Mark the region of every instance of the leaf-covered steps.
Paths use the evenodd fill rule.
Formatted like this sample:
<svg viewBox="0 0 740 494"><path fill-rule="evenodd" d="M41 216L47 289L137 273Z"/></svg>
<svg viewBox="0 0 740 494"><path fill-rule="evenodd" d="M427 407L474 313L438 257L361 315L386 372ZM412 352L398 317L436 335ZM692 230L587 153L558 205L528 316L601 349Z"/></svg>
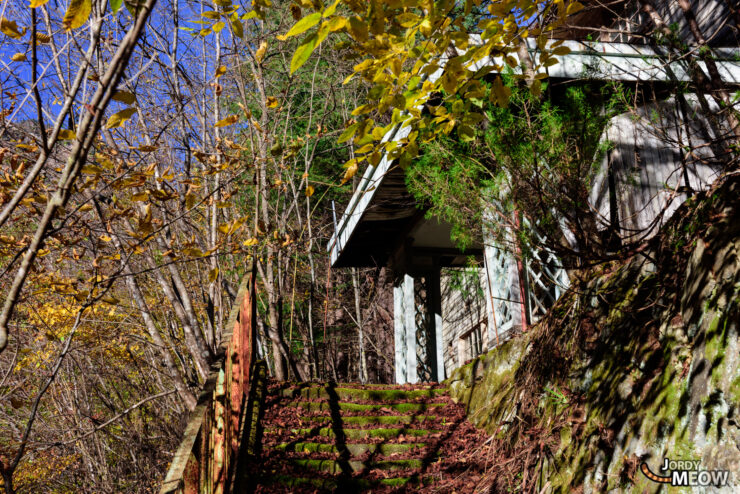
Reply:
<svg viewBox="0 0 740 494"><path fill-rule="evenodd" d="M366 440L367 439L388 439L397 438L402 435L413 437L425 437L432 434L440 434L439 430L416 429L394 428L380 428L366 429L342 428L339 433L344 435L346 439ZM293 435L303 437L317 437L321 436L335 438L338 431L330 427L323 427L316 429L307 428L295 429L289 429ZM265 434L278 434L285 431L281 429L271 429L265 429Z"/></svg>
<svg viewBox="0 0 740 494"><path fill-rule="evenodd" d="M257 481L256 492L388 492L447 491L446 485L454 486L469 471L480 477L483 471L472 459L481 455L461 455L460 450L480 447L487 439L464 420L464 408L451 402L444 387L437 385L406 386L341 384L271 383L263 419L262 453L252 466L251 476Z"/></svg>
<svg viewBox="0 0 740 494"><path fill-rule="evenodd" d="M306 386L280 390L281 395L285 397L296 398L296 397L312 399L331 399L333 395L342 401L357 401L361 400L374 401L383 403L402 402L412 402L419 399L429 398L446 393L445 389L434 388L418 389L386 389L374 387L370 389L351 387Z"/></svg>
<svg viewBox="0 0 740 494"><path fill-rule="evenodd" d="M383 415L379 416L346 416L342 418L343 424L348 425L350 424L355 425L379 424L392 425L399 425L417 423L422 423L426 421L431 421L437 418L432 415ZM321 416L311 416L304 419L309 422L320 423L326 422L329 418Z"/></svg>
<svg viewBox="0 0 740 494"><path fill-rule="evenodd" d="M341 412L352 412L361 414L365 412L382 412L382 409L389 409L392 411L400 413L421 412L430 412L437 408L444 406L444 403L403 403L381 404L363 404L347 402L339 402L337 406ZM327 412L331 410L329 403L318 401L310 402L288 402L284 406L298 407L310 412Z"/></svg>
<svg viewBox="0 0 740 494"><path fill-rule="evenodd" d="M308 468L334 474L341 474L344 470L346 464L352 472L360 472L369 469L378 469L388 471L392 471L408 469L417 469L423 467L423 460L419 459L388 460L374 461L368 461L350 460L343 462L339 460L327 459L312 459L294 459L290 462L299 467Z"/></svg>
<svg viewBox="0 0 740 494"><path fill-rule="evenodd" d="M351 443L344 446L352 456L361 456L367 453L378 453L379 455L386 456L411 452L424 448L427 444L418 442L414 443L385 444L381 443L377 444ZM276 446L276 450L306 453L338 453L340 452L336 445L324 443L306 442L300 442L296 443L283 443Z"/></svg>

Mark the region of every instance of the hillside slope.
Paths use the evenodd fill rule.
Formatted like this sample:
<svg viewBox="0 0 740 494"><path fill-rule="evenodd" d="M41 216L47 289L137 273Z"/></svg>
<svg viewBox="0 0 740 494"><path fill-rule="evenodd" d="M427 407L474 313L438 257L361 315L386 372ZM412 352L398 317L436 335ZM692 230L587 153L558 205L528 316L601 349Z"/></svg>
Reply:
<svg viewBox="0 0 740 494"><path fill-rule="evenodd" d="M710 492L740 492L740 384L738 330L740 319L740 210L740 178L732 177L711 191L699 194L682 206L649 246L628 260L598 267L561 299L542 323L457 371L449 381L453 397L467 405L471 421L495 435L499 455L490 466L490 480L496 492L518 491L531 492L654 492L667 485L654 482L640 471L643 461L656 474L669 475L659 469L665 460L700 460L699 470L730 470L729 486L701 489Z"/></svg>

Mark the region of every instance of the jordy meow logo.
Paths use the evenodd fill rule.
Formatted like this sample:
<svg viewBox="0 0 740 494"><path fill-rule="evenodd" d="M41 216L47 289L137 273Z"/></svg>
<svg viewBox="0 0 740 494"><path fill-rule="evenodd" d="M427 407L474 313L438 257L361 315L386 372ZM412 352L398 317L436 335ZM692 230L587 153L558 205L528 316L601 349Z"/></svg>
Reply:
<svg viewBox="0 0 740 494"><path fill-rule="evenodd" d="M641 470L644 475L651 480L658 483L669 484L673 486L701 487L716 486L716 487L728 485L730 480L730 474L728 470L708 470L700 468L700 461L690 460L672 460L664 457L664 461L659 470L666 473L663 475L658 475L652 472L647 464L643 461L641 465Z"/></svg>

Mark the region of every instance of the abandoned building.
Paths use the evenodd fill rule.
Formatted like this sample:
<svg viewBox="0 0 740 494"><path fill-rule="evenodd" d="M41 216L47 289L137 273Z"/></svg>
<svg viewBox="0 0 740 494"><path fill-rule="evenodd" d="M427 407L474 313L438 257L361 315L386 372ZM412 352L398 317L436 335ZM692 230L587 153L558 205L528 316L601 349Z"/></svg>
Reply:
<svg viewBox="0 0 740 494"><path fill-rule="evenodd" d="M568 275L551 251L534 252L528 259L486 240L461 252L451 239L451 225L435 217L428 217L407 189L403 170L384 157L376 167L369 166L339 221L328 247L333 267L388 266L394 271L395 382L408 383L443 380L456 368L507 339L512 334L536 322L568 287ZM601 136L611 144L594 181L589 205L600 214L601 227L615 229L623 240L648 239L687 197L687 191L704 189L716 179L719 169L712 164L714 151L710 144L720 131L700 106L708 101L690 93L679 101L669 96L644 102L635 112L613 117ZM555 83L582 81L620 81L659 88L669 87L690 79L690 70L684 61L667 59L659 47L646 44L636 35L649 24L646 13L634 2L624 2L624 9L633 8L632 22L613 26L615 34L606 28L594 36L589 26L609 25L608 13L589 10L589 16L576 20L567 32L560 33L571 51L549 69L549 79ZM697 17L703 31L714 33L711 39L722 79L731 86L740 83L740 50L723 46L738 46L723 20L729 15L727 4L713 0L702 6ZM681 31L689 29L674 3L664 1L657 6L660 13ZM396 140L408 135L409 129L398 125L385 136L383 141ZM526 41L529 54L536 55L537 45L532 39ZM481 268L466 268L469 256L474 256ZM474 69L491 62L482 59ZM683 153L689 142L693 151ZM441 68L429 78L441 76ZM711 112L719 109L711 102Z"/></svg>

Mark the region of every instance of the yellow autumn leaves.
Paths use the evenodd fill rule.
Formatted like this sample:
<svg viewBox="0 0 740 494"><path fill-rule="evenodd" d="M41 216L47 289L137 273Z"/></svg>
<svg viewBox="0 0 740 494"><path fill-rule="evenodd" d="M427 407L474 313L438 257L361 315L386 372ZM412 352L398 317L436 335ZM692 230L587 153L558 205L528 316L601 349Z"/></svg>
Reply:
<svg viewBox="0 0 740 494"><path fill-rule="evenodd" d="M237 122L239 117L236 115L230 115L221 120L217 122L216 122L214 126L218 128L227 126L232 125Z"/></svg>
<svg viewBox="0 0 740 494"><path fill-rule="evenodd" d="M109 129L120 127L124 125L133 115L136 111L136 107L130 106L110 116L105 127ZM115 101L123 103L127 105L132 105L136 102L136 96L132 93L124 91L117 91L112 98Z"/></svg>
<svg viewBox="0 0 740 494"><path fill-rule="evenodd" d="M68 7L62 20L62 25L66 31L70 31L79 28L85 24L90 16L92 8L92 0L70 0ZM0 20L0 32L5 35L13 39L20 40L24 36L28 29L24 27L19 27L16 21L3 17ZM50 0L29 0L29 8L35 9L44 6ZM42 33L36 33L35 43L48 43L50 40L50 35ZM25 53L16 53L10 57L13 62L26 62L28 59ZM110 0L115 13L116 9L114 5L115 2L120 7L121 0Z"/></svg>
<svg viewBox="0 0 740 494"><path fill-rule="evenodd" d="M90 15L92 0L71 0L62 22L64 27L67 31L81 27L86 22ZM19 29L15 21L3 18L0 22L0 31L10 37L16 39L20 39L25 33L26 29ZM29 8L37 8L46 4L50 0L30 0Z"/></svg>
<svg viewBox="0 0 740 494"><path fill-rule="evenodd" d="M316 12L300 19L285 35L277 36L279 40L283 41L290 37L296 36L305 32L319 24L324 19L317 31L305 37L294 53L291 61L290 70L291 74L295 73L308 59L313 52L327 37L330 33L342 30L348 25L349 19L339 16L333 17L341 0L337 0L322 12Z"/></svg>
<svg viewBox="0 0 740 494"><path fill-rule="evenodd" d="M19 28L16 22L3 17L0 20L0 32L14 39L18 39L22 38L26 31L26 28Z"/></svg>
<svg viewBox="0 0 740 494"><path fill-rule="evenodd" d="M302 7L314 10L301 18L300 6L290 10L297 21L279 40L301 35L305 36L293 54L290 69L294 73L330 33L341 30L349 36L342 42L352 45L356 56L364 57L344 83L348 83L355 74L373 84L369 100L352 110L352 118L339 138L339 143L351 141L355 147L355 156L344 164L343 184L356 176L363 161L376 167L384 155L405 167L418 155L419 143L440 134L449 134L454 130L462 141L472 139L475 127L486 117L477 109L487 93L493 103L503 107L508 105L511 92L497 76L489 90L482 84L482 77L490 72L499 73L509 67L516 72L521 62L516 56L519 42L535 38L538 54L532 61L534 76L524 75L535 97L539 94L549 66L559 62L556 57L567 54L568 49L559 42L550 43L550 32L565 22L565 18L584 8L578 1L554 0L544 5L534 0L504 0L486 5L487 13L477 15L477 41L472 42L470 26L464 25L462 16L451 15L451 9L459 2L433 2L426 0L407 0L356 2L352 0L336 0L329 6L301 0L295 0ZM445 103L429 114L422 114L419 104L428 100L432 94L441 94ZM399 126L410 127L408 137L384 143L383 138L390 129ZM391 125L379 125L373 116L391 113ZM471 14L473 4L480 6L480 1L466 0L464 13ZM491 61L488 67L474 71L475 64L486 59ZM537 20L548 16L551 20L544 26ZM460 55L449 56L450 47Z"/></svg>
<svg viewBox="0 0 740 494"><path fill-rule="evenodd" d="M91 12L91 8L92 0L70 0L68 8L63 19L63 25L67 31L68 30L76 29L82 26L87 20Z"/></svg>

